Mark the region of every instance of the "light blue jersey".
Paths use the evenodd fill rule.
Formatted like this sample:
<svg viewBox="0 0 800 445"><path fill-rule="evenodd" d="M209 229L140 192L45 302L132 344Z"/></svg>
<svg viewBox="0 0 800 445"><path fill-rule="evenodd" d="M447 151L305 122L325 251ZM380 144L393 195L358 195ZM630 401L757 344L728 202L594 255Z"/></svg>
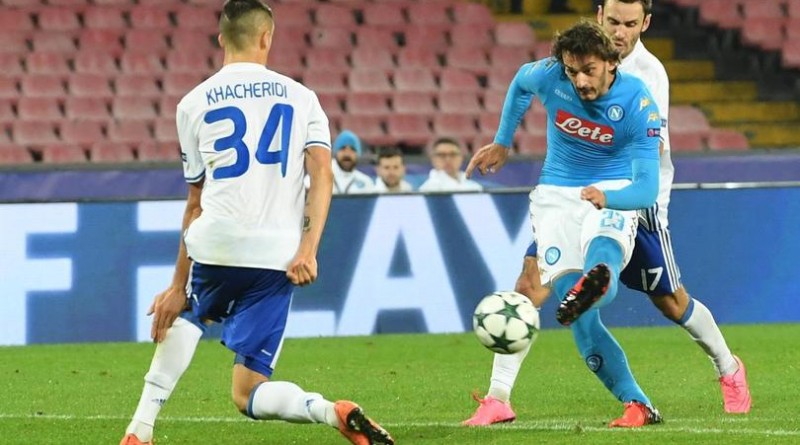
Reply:
<svg viewBox="0 0 800 445"><path fill-rule="evenodd" d="M639 78L618 72L608 92L594 101L581 100L572 83L564 72L564 66L552 57L523 65L510 85L495 142L510 148L514 132L535 94L540 100L547 111L547 152L540 180L541 184L565 186L586 186L603 180L622 179L637 180L635 170L637 161L658 161L661 121L657 106L643 82ZM657 171L648 181L658 184Z"/></svg>

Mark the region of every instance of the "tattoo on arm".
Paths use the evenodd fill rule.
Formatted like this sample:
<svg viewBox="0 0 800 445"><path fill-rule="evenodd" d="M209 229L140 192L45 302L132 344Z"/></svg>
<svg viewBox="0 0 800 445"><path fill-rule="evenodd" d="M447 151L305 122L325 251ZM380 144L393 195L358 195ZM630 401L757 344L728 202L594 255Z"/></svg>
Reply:
<svg viewBox="0 0 800 445"><path fill-rule="evenodd" d="M310 229L310 217L308 216L304 216L303 226L303 230L304 232L308 232Z"/></svg>

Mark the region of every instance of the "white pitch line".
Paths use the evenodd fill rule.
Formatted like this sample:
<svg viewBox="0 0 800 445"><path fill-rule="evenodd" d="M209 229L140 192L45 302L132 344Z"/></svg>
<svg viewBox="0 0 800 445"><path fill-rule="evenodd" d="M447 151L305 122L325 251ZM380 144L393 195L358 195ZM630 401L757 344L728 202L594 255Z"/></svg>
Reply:
<svg viewBox="0 0 800 445"><path fill-rule="evenodd" d="M707 423L715 421L706 419L691 418L687 419L670 419L667 423L646 428L632 429L610 429L606 427L585 425L579 420L559 420L521 421L491 427L496 430L549 431L556 431L573 432L577 431L620 434L626 432L637 434L657 433L661 432L699 434L717 434L800 437L800 430L775 430L771 429L735 428L730 429L722 428L670 426L679 423ZM124 421L129 420L129 416L113 415L97 415L85 416L62 414L16 414L0 413L0 419L33 420L62 420L67 421L92 420L113 420ZM253 420L243 417L190 417L166 416L158 419L163 422L192 423L237 423L254 422ZM384 426L407 428L421 427L428 428L432 427L441 428L464 428L459 423L437 422L381 422ZM740 423L732 419L722 419L722 423ZM741 423L750 422L754 419L741 418ZM757 419L768 421L770 419Z"/></svg>

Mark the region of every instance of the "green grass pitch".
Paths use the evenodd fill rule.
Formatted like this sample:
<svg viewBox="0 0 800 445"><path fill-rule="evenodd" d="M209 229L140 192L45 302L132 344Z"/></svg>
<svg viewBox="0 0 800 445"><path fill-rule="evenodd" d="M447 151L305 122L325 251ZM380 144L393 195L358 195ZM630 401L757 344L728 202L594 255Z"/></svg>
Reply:
<svg viewBox="0 0 800 445"><path fill-rule="evenodd" d="M567 329L545 330L540 335L521 372L513 398L518 422L491 428L464 428L458 424L475 410L469 392L487 388L492 356L471 334L447 335L387 335L370 337L287 340L274 379L295 381L307 390L320 392L329 399L352 398L391 432L399 444L641 444L800 444L800 421L797 417L800 325L723 326L730 347L746 361L754 404L750 415L724 415L720 391L712 365L698 347L679 328L612 329L627 352L635 376L665 417L665 423L636 430L608 430L606 423L621 413L621 404L614 400L580 360ZM87 344L0 348L0 444L117 444L134 410L154 346L150 344ZM156 429L156 444L345 444L335 431L325 426L251 421L238 414L229 399L231 353L217 343L203 341L193 363L164 409Z"/></svg>

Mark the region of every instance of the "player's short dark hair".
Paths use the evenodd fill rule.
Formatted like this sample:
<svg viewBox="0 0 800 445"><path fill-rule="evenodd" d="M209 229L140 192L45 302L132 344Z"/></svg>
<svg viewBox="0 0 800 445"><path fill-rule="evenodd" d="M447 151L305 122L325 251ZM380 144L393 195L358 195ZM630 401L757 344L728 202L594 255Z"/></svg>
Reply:
<svg viewBox="0 0 800 445"><path fill-rule="evenodd" d="M440 136L433 140L433 142L427 147L427 151L430 156L434 155L435 153L434 151L437 146L441 144L450 144L454 145L458 148L462 155L464 155L465 151L460 141L454 137L448 136Z"/></svg>
<svg viewBox="0 0 800 445"><path fill-rule="evenodd" d="M616 0L622 3L630 4L639 3L642 5L644 12L644 16L651 14L652 10L653 4L652 0ZM603 6L606 7L608 0L603 0Z"/></svg>
<svg viewBox="0 0 800 445"><path fill-rule="evenodd" d="M236 50L240 50L245 48L258 30L256 24L260 21L266 19L271 25L274 21L273 14L271 8L264 2L260 0L227 0L224 4L220 17L219 26L220 33L227 45L231 45Z"/></svg>
<svg viewBox="0 0 800 445"><path fill-rule="evenodd" d="M385 158L400 157L402 158L403 154L399 148L393 146L389 146L383 148L378 151L377 158L379 164L380 160Z"/></svg>
<svg viewBox="0 0 800 445"><path fill-rule="evenodd" d="M589 56L597 56L602 60L608 62L620 62L620 53L613 44L612 40L600 25L594 21L587 19L582 19L576 24L564 31L557 34L555 38L552 51L553 55L559 62L563 63L563 57L566 52L578 57Z"/></svg>

